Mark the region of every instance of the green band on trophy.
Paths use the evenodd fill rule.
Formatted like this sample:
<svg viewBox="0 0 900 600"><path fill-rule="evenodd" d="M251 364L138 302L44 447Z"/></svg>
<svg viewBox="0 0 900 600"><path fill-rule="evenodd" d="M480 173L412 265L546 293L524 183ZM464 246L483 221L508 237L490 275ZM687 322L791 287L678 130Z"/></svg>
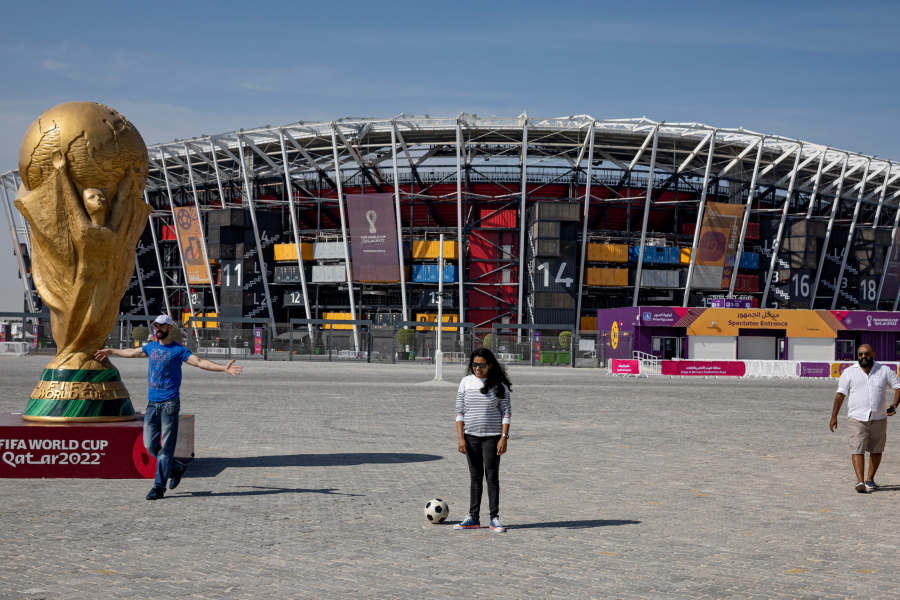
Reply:
<svg viewBox="0 0 900 600"><path fill-rule="evenodd" d="M22 417L27 420L79 420L83 421L98 420L131 420L134 416L134 412L129 398L124 398L112 400L94 400L72 399L64 400L31 398Z"/></svg>
<svg viewBox="0 0 900 600"><path fill-rule="evenodd" d="M41 376L41 381L78 382L97 382L120 381L119 373L117 369L105 369L101 370L91 369L44 369Z"/></svg>

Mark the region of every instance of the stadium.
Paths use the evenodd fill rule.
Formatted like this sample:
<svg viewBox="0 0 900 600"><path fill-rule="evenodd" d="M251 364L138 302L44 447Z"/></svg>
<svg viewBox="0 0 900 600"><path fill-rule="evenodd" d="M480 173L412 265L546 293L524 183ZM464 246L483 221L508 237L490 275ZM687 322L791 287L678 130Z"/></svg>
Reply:
<svg viewBox="0 0 900 600"><path fill-rule="evenodd" d="M782 136L692 123L667 123L645 119L598 119L585 115L549 119L484 117L463 114L450 118L399 116L389 119L354 118L242 130L171 141L149 147L150 171L144 198L154 209L138 246L135 274L120 307L123 315L138 318L167 311L207 328L229 322L256 323L275 339L292 329L313 328L309 320L354 322L325 328L353 328L355 350L361 349L357 324L394 327L437 320L438 287L443 285L443 321L460 323L459 331L508 327L519 336L533 330L598 331L597 310L638 306L715 307L889 311L898 308L900 170L886 159ZM378 217L378 227L393 219L394 277L367 277L351 259L353 204L371 196L389 203L391 214ZM2 173L2 196L22 278L26 312L39 312L42 306L29 277L29 229L13 203L21 179L17 170Z"/></svg>

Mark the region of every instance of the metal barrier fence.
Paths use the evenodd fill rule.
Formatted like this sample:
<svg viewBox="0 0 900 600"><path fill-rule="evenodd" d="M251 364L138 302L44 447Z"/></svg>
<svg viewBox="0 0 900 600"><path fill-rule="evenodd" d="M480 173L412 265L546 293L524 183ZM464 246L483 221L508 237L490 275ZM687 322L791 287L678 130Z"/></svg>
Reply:
<svg viewBox="0 0 900 600"><path fill-rule="evenodd" d="M387 363L434 363L436 340L436 323L405 321L383 324L369 320L294 319L274 326L265 318L193 316L183 321L175 332L176 339L200 356L215 359L310 361L349 361ZM607 367L610 356L632 356L632 339L624 332L613 338L608 330L574 330L567 324L494 324L489 328L476 329L473 323L444 323L441 329L441 346L444 363L465 364L474 349L484 347L491 349L503 364L542 366ZM30 353L54 354L56 350L50 331L49 313L22 313L0 312L0 342L15 342L16 354L24 348ZM120 348L140 346L151 338L150 324L155 316L121 315L106 341L108 346Z"/></svg>

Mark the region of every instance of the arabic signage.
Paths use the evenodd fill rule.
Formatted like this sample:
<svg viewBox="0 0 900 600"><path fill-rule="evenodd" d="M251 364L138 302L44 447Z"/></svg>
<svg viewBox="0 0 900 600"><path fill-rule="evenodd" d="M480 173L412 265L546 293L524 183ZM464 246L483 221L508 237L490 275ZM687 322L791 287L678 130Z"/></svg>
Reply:
<svg viewBox="0 0 900 600"><path fill-rule="evenodd" d="M831 377L831 372L830 363L816 362L802 362L800 365L800 369L799 376L802 378L824 378Z"/></svg>
<svg viewBox="0 0 900 600"><path fill-rule="evenodd" d="M638 360L626 359L619 359L613 358L610 362L610 371L612 374L623 375L638 375L640 371Z"/></svg>
<svg viewBox="0 0 900 600"><path fill-rule="evenodd" d="M744 362L740 361L689 360L681 361L665 360L661 362L661 375L691 376L744 376L746 371L746 366Z"/></svg>
<svg viewBox="0 0 900 600"><path fill-rule="evenodd" d="M210 284L206 266L207 260L196 207L177 207L173 209L175 222L178 232L179 244L186 273L189 284Z"/></svg>
<svg viewBox="0 0 900 600"><path fill-rule="evenodd" d="M353 281L391 283L400 281L399 260L397 238L397 225L394 212L393 195L388 193L378 194L347 194L347 201Z"/></svg>
<svg viewBox="0 0 900 600"><path fill-rule="evenodd" d="M89 423L47 424L23 421L20 414L0 414L0 478L154 478L156 459L149 456L143 446L143 422L141 418L133 421L109 423ZM194 416L182 414L179 426L179 436L175 454L182 459L190 459L194 452Z"/></svg>

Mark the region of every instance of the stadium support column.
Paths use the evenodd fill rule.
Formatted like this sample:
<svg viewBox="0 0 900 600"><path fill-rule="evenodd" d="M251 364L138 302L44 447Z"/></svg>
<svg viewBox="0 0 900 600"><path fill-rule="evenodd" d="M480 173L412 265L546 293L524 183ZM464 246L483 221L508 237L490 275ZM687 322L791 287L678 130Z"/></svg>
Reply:
<svg viewBox="0 0 900 600"><path fill-rule="evenodd" d="M274 317L274 313L268 283L267 268L263 254L263 249L260 237L253 196L253 192L247 167L243 146L242 136L236 135L240 167L243 177L244 189L246 193L257 251L257 255L269 318L270 329L272 333L273 339L277 336L277 330Z"/></svg>
<svg viewBox="0 0 900 600"><path fill-rule="evenodd" d="M766 308L774 270L777 263L777 259L783 237L783 233L790 204L793 193L802 152L803 145L801 142L796 149L796 156L793 168L791 172L789 184L785 201L783 206L778 229L772 248L772 255L770 261L770 265L766 275L766 279L761 304L761 308Z"/></svg>
<svg viewBox="0 0 900 600"><path fill-rule="evenodd" d="M405 260L404 256L402 222L400 203L399 176L398 172L397 151L397 131L396 120L392 120L391 125L392 165L394 184L395 216L396 221L398 250L400 274L402 309L402 321L408 321L408 314L406 284L405 273ZM460 239L458 252L462 252L462 242Z"/></svg>
<svg viewBox="0 0 900 600"><path fill-rule="evenodd" d="M215 144L211 138L210 143L211 155L218 189L220 196L220 202L223 209L226 207L223 187L219 168L217 160Z"/></svg>
<svg viewBox="0 0 900 600"><path fill-rule="evenodd" d="M871 159L868 159L865 166L856 203L842 256L841 263L835 285L831 306L831 310L835 309L843 278L858 218L871 163Z"/></svg>
<svg viewBox="0 0 900 600"><path fill-rule="evenodd" d="M178 254L184 280L184 287L188 302L190 314L192 318L191 322L195 338L199 341L196 324L193 318L195 314L192 295L190 289L184 257L182 253L182 248L179 229L176 220L176 215L174 209L174 203L169 179L167 171L165 154L161 146L159 149L160 165L163 173L171 215L173 220L172 227L176 235L176 239L178 246Z"/></svg>
<svg viewBox="0 0 900 600"><path fill-rule="evenodd" d="M331 123L331 133L334 165L339 207L339 217L341 229L345 262L345 270L351 314L351 319L356 321L356 313L351 265L349 251L349 244L346 223L342 185L342 181L336 136L337 124L334 122ZM354 347L357 353L360 351L359 340L359 329L355 322L352 326L354 341Z"/></svg>
<svg viewBox="0 0 900 600"><path fill-rule="evenodd" d="M729 288L727 297L733 297L735 285L739 271L740 262L743 252L745 237L756 189L760 163L765 142L765 137L761 137L758 146L757 153L752 174L748 197L742 222L742 226L729 284Z"/></svg>
<svg viewBox="0 0 900 600"><path fill-rule="evenodd" d="M519 262L517 278L518 284L517 323L522 324L524 292L525 268L525 253L526 211L527 181L527 159L528 125L527 115L525 117L522 126L522 146L520 156L521 165L520 194L519 237ZM517 328L517 341L521 341L521 328Z"/></svg>
<svg viewBox="0 0 900 600"><path fill-rule="evenodd" d="M647 229L651 204L653 185L655 167L658 143L659 129L660 125L658 124L654 127L651 156L648 174L641 234L637 267L636 272L632 306L636 307L638 303L641 279L642 275L642 266L645 247Z"/></svg>
<svg viewBox="0 0 900 600"><path fill-rule="evenodd" d="M814 307L820 281L821 275L827 255L829 244L834 222L839 205L842 191L843 182L846 171L849 158L849 154L845 153L841 173L837 183L837 187L826 231L825 237L821 251L811 296L809 309L813 309ZM835 284L839 285L840 281Z"/></svg>
<svg viewBox="0 0 900 600"><path fill-rule="evenodd" d="M3 191L5 212L9 226L11 241L17 261L21 280L22 280L24 287L26 303L30 312L36 312L36 308L29 283L30 277L26 267L24 259L21 254L21 248L19 244L13 214L10 205L8 192L4 180L0 177L0 187ZM15 179L13 178L14 190L15 188Z"/></svg>
<svg viewBox="0 0 900 600"><path fill-rule="evenodd" d="M459 315L460 323L465 322L465 308L464 285L465 274L463 268L464 240L463 236L462 207L462 165L463 137L460 119L461 115L457 118L456 127L456 172L457 194L457 226L458 246L457 250L458 260L458 275ZM459 329L461 347L465 347L464 342L464 331L461 326Z"/></svg>
<svg viewBox="0 0 900 600"><path fill-rule="evenodd" d="M210 266L205 228L201 216L200 206L197 193L190 156L190 150L185 142L183 145L191 189L200 231L204 256L204 264L207 274L212 298L215 312L218 317L219 309L217 297L215 290L215 283Z"/></svg>
<svg viewBox="0 0 900 600"><path fill-rule="evenodd" d="M163 266L159 249L158 241L153 220L154 217L152 213L148 217L148 225L150 229L157 263L162 291L162 293L167 315L171 315L171 309L166 286ZM149 200L145 188L144 193L145 202L149 205Z"/></svg>
<svg viewBox="0 0 900 600"><path fill-rule="evenodd" d="M807 222L811 218L813 209L821 179L825 158L829 149L826 147L822 152L817 170L811 195L809 200L806 217Z"/></svg>
<svg viewBox="0 0 900 600"><path fill-rule="evenodd" d="M293 194L293 188L285 143L284 129L279 129L279 139L289 207L292 232L298 264L306 318L311 320L313 317L310 308L308 297L307 285L298 228L297 217ZM314 332L312 323L307 323L307 327L311 342L313 340Z"/></svg>
<svg viewBox="0 0 900 600"><path fill-rule="evenodd" d="M575 322L573 331L577 337L579 336L582 304L583 287L585 275L585 266L588 241L588 223L591 194L592 174L592 167L594 152L594 135L595 121L591 121L585 142L588 146L588 156L586 176L586 186L584 199L582 237L582 242L580 258L579 280L576 304ZM575 352L570 352L570 366L574 366ZM576 174L580 167L581 161L581 155L575 166ZM584 145L582 145L581 154L584 155Z"/></svg>
<svg viewBox="0 0 900 600"><path fill-rule="evenodd" d="M683 301L683 306L687 307L689 303L689 297L697 252L698 243L707 196L709 181L715 149L717 130L713 130L712 134L709 141L709 146L707 160L705 168L700 200L691 250L691 253Z"/></svg>
<svg viewBox="0 0 900 600"><path fill-rule="evenodd" d="M898 226L900 223L900 206L898 206L895 215L895 219L892 231L891 240L883 265L881 276L879 279L879 284L875 306L877 310L881 299L885 277L888 269L893 251L893 247L896 237ZM884 201L893 164L888 162L885 175L885 180L880 195L879 206ZM878 217L873 222L873 230L877 229L878 223ZM892 310L896 310L896 301L895 303Z"/></svg>
<svg viewBox="0 0 900 600"><path fill-rule="evenodd" d="M881 190L877 207L873 220L873 224L872 226L873 230L877 228L884 202L889 181L890 174L892 167L892 163L888 161L885 168L885 176L884 183Z"/></svg>

